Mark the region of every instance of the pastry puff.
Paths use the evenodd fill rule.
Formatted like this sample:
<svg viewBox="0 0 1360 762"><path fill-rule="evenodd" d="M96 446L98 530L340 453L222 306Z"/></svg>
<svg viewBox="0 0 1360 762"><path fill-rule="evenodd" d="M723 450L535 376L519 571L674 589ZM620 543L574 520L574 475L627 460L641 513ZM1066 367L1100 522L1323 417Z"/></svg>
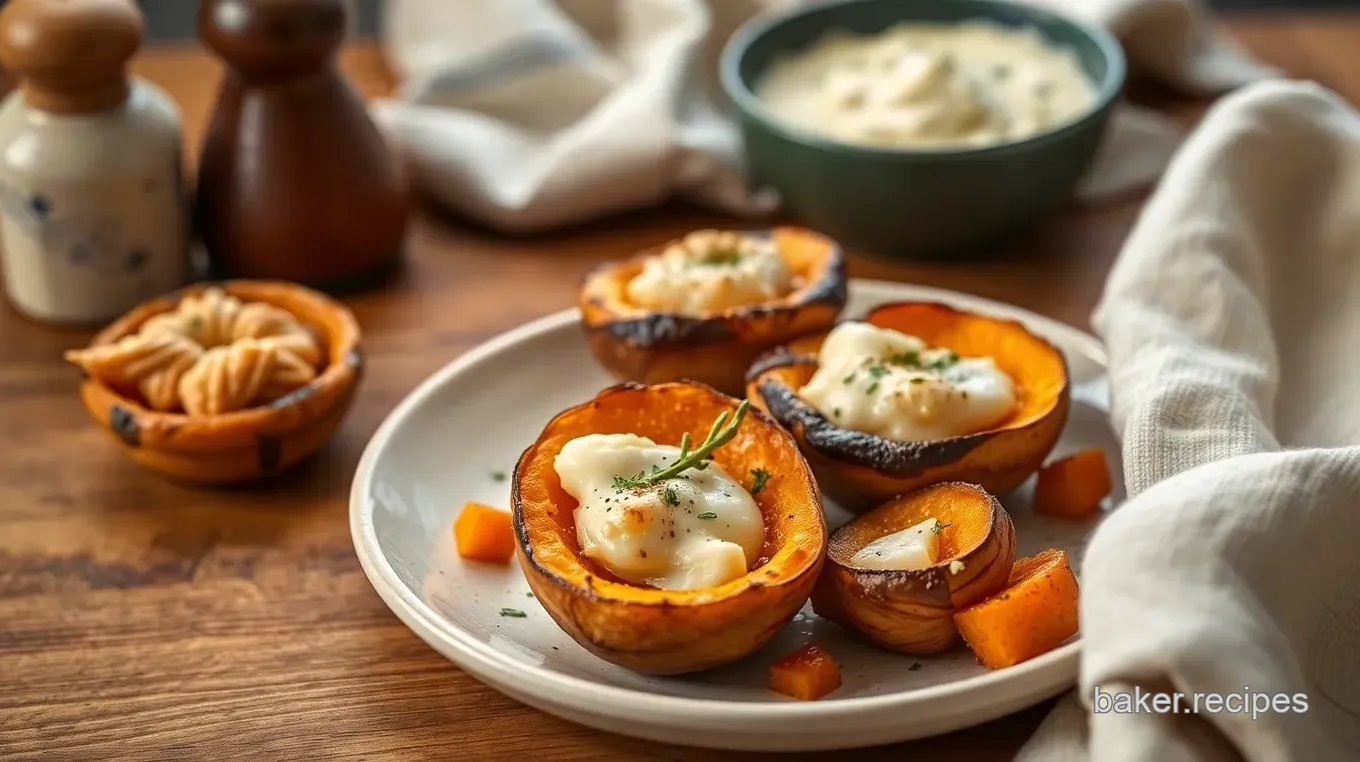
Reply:
<svg viewBox="0 0 1360 762"><path fill-rule="evenodd" d="M137 333L112 344L67 353L66 358L110 385L126 389L136 388L150 408L162 411L182 409L191 416L224 413L272 401L312 381L323 358L321 348L312 332L285 309L263 302L243 302L219 288L209 288L198 294L185 296L174 310L147 318Z"/></svg>
<svg viewBox="0 0 1360 762"><path fill-rule="evenodd" d="M281 347L292 351L310 365L315 366L321 361L320 348L311 333L288 311L264 302L243 303L219 288L208 288L198 295L189 295L183 298L175 310L152 317L143 324L140 333L172 332L185 336L206 348L224 346L243 338L280 338Z"/></svg>
<svg viewBox="0 0 1360 762"><path fill-rule="evenodd" d="M206 351L179 380L178 397L186 413L193 416L227 413L280 397L315 379L315 367L270 339L240 338L228 345L214 347Z"/></svg>
<svg viewBox="0 0 1360 762"><path fill-rule="evenodd" d="M195 365L204 352L200 345L184 336L172 333L153 333L127 336L115 343L66 352L65 359L80 366L89 374L115 387L136 388L148 405L156 410L169 411L179 407L179 385L184 374Z"/></svg>

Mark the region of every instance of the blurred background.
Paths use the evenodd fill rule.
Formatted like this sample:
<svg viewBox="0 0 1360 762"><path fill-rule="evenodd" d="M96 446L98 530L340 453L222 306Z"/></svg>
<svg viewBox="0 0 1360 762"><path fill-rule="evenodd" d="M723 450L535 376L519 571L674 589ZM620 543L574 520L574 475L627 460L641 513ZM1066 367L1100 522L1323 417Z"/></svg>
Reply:
<svg viewBox="0 0 1360 762"><path fill-rule="evenodd" d="M180 0L139 0L147 21L149 39L168 41L195 38L195 16L197 3ZM1312 8L1325 9L1350 8L1360 9L1360 0L1209 0L1207 4L1221 11L1286 9L1296 11ZM358 30L366 35L375 33L383 0L352 0L358 12ZM5 0L0 0L1 6Z"/></svg>

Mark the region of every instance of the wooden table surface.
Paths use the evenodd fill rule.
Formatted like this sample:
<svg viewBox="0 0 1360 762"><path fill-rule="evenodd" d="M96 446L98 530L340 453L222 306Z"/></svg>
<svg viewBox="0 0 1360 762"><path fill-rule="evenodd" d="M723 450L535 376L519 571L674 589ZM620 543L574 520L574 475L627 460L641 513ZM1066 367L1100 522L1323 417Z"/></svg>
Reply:
<svg viewBox="0 0 1360 762"><path fill-rule="evenodd" d="M323 456L274 488L216 492L171 485L139 470L87 418L76 397L77 374L60 360L62 350L84 344L89 334L35 326L0 305L0 758L57 760L490 759L529 754L535 759L736 759L737 755L653 744L579 727L527 708L472 680L417 639L383 605L360 570L349 539L347 495L353 469L366 442L385 415L423 378L473 345L505 329L572 304L576 282L591 265L723 220L694 209L669 206L538 237L507 239L438 213L419 213L409 239L409 267L393 286L349 299L365 331L370 370L353 413ZM853 257L851 275L924 283L1004 300L1085 328L1108 269L1140 206L1137 198L1095 209L1073 210L989 262L911 266ZM1288 15L1233 20L1229 26L1252 51L1296 77L1315 79L1360 102L1360 17ZM1047 704L980 727L915 743L847 754L844 758L1009 760L1045 714ZM190 162L208 117L220 68L199 50L149 49L135 63L136 72L164 86L182 105ZM347 49L343 67L365 95L389 92L392 77L373 46ZM1134 88L1190 123L1204 105Z"/></svg>

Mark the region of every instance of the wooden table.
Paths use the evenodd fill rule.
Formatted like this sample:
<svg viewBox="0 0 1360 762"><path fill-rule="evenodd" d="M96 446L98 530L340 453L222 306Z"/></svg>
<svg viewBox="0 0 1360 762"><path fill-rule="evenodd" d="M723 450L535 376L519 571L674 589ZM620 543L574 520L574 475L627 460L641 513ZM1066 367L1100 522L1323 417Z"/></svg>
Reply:
<svg viewBox="0 0 1360 762"><path fill-rule="evenodd" d="M172 485L138 470L87 418L76 398L77 374L60 360L63 350L83 344L89 334L38 327L0 306L0 758L57 760L502 759L512 753L536 759L726 759L736 755L652 744L579 727L527 708L472 680L417 639L382 604L361 572L349 539L346 493L361 449L387 412L424 377L479 341L534 317L572 304L576 281L591 265L723 220L696 210L670 206L539 237L506 240L439 213L420 213L409 238L410 266L395 286L349 300L365 330L371 370L351 418L320 458L277 488L214 492ZM852 275L909 281L965 291L1014 303L1085 328L1110 264L1140 205L1132 199L1102 208L1072 211L992 261L972 264L903 265L854 257ZM1290 15L1236 20L1230 26L1250 49L1295 76L1315 79L1360 102L1360 17ZM975 729L910 744L856 753L852 758L1009 760L1045 714L1046 704ZM163 86L182 104L191 161L210 109L219 68L192 48L148 50L135 63L136 71ZM367 95L389 92L392 77L373 46L357 46L345 52L344 68ZM1142 93L1192 121L1203 104L1169 102L1167 93Z"/></svg>

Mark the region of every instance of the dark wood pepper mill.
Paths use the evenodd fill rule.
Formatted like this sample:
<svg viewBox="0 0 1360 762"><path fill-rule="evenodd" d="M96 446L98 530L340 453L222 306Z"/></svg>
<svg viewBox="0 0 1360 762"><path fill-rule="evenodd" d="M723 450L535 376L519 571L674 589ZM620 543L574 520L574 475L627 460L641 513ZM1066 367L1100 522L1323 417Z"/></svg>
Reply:
<svg viewBox="0 0 1360 762"><path fill-rule="evenodd" d="M201 0L198 19L201 38L228 66L205 142L199 171L196 222L215 276L286 279L333 291L346 291L375 284L398 264L409 205L409 193L401 168L366 112L362 100L336 68L335 56L346 30L343 0Z"/></svg>

